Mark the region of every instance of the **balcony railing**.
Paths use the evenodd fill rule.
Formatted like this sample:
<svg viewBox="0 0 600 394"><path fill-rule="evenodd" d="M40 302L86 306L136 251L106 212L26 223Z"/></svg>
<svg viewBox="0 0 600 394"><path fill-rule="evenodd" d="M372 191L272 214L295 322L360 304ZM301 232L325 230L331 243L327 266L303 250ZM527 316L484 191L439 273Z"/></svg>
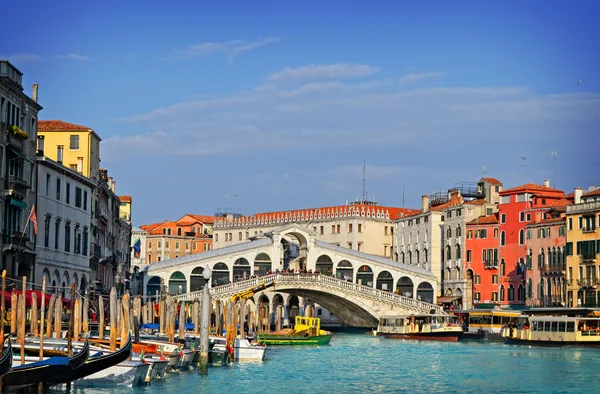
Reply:
<svg viewBox="0 0 600 394"><path fill-rule="evenodd" d="M11 132L7 132L7 138L8 144L16 148L21 151L23 151L25 146L25 140L15 137Z"/></svg>
<svg viewBox="0 0 600 394"><path fill-rule="evenodd" d="M567 214L580 213L588 211L597 211L600 207L600 201L595 201L593 202L589 202L577 204L575 204L567 206Z"/></svg>
<svg viewBox="0 0 600 394"><path fill-rule="evenodd" d="M13 231L9 230L3 237L3 243L6 245L11 245L21 247L26 247L26 243L30 240L29 239L26 234L20 231Z"/></svg>
<svg viewBox="0 0 600 394"><path fill-rule="evenodd" d="M582 287L588 287L595 286L600 284L600 279L594 278L584 278L578 280L578 284Z"/></svg>
<svg viewBox="0 0 600 394"><path fill-rule="evenodd" d="M566 267L565 264L559 263L557 264L551 264L543 265L541 269L542 272L544 273L561 272L565 271Z"/></svg>
<svg viewBox="0 0 600 394"><path fill-rule="evenodd" d="M596 259L596 252L594 251L586 251L581 254L582 263L590 262L593 263Z"/></svg>
<svg viewBox="0 0 600 394"><path fill-rule="evenodd" d="M101 250L101 246L97 244L93 243L91 245L91 257L93 258L100 259L102 256Z"/></svg>
<svg viewBox="0 0 600 394"><path fill-rule="evenodd" d="M592 233L596 231L596 227L594 226L591 226L587 227L583 227L582 230L583 233Z"/></svg>
<svg viewBox="0 0 600 394"><path fill-rule="evenodd" d="M487 260L485 261L484 262L484 268L489 269L497 269L498 267L498 260Z"/></svg>
<svg viewBox="0 0 600 394"><path fill-rule="evenodd" d="M25 197L28 189L29 189L29 185L27 181L18 177L14 176L8 176L8 185L7 189L8 195L14 194L23 198Z"/></svg>

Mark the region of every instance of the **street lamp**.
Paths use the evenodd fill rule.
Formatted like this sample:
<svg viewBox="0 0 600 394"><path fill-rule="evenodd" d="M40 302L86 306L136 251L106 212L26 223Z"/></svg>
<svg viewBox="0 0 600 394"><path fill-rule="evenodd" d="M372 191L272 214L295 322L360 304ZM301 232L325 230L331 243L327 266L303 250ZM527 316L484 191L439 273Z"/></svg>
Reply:
<svg viewBox="0 0 600 394"><path fill-rule="evenodd" d="M210 294L209 285L212 272L208 265L203 269L202 275L206 282L205 282L202 293L201 314L200 325L201 323L200 354L200 368L199 370L200 374L204 375L208 374L209 343L209 330L210 308Z"/></svg>

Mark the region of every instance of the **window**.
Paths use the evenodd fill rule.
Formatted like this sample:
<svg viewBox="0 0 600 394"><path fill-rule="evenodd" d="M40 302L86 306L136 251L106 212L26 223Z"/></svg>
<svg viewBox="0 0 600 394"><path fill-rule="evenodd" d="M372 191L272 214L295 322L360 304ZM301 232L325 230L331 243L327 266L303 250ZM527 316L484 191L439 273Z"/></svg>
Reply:
<svg viewBox="0 0 600 394"><path fill-rule="evenodd" d="M340 234L339 233L341 232L341 225L338 224L336 227L336 233Z"/></svg>
<svg viewBox="0 0 600 394"><path fill-rule="evenodd" d="M447 238L451 238L452 236L452 232L450 227L448 227L447 232Z"/></svg>
<svg viewBox="0 0 600 394"><path fill-rule="evenodd" d="M500 244L501 246L505 246L506 244L506 235L504 231L502 232L501 233L500 240Z"/></svg>
<svg viewBox="0 0 600 394"><path fill-rule="evenodd" d="M177 242L175 244L175 249L178 250L179 250L180 246L180 244L181 243Z"/></svg>
<svg viewBox="0 0 600 394"><path fill-rule="evenodd" d="M167 231L167 235L171 235L172 233L172 232L171 228L168 228Z"/></svg>
<svg viewBox="0 0 600 394"><path fill-rule="evenodd" d="M353 227L352 223L349 223L348 226L348 232L351 233L352 233L353 228L352 225Z"/></svg>
<svg viewBox="0 0 600 394"><path fill-rule="evenodd" d="M388 235L388 226L385 226L384 229L384 235Z"/></svg>
<svg viewBox="0 0 600 394"><path fill-rule="evenodd" d="M56 199L59 200L60 200L60 196L61 184L60 178L57 178L56 183Z"/></svg>
<svg viewBox="0 0 600 394"><path fill-rule="evenodd" d="M500 274L501 276L505 276L505 262L503 258L501 261L500 270Z"/></svg>
<svg viewBox="0 0 600 394"><path fill-rule="evenodd" d="M88 228L86 227L84 227L83 234L83 247L82 254L85 256L89 255L88 254Z"/></svg>
<svg viewBox="0 0 600 394"><path fill-rule="evenodd" d="M481 229L480 232L480 238L482 239L486 239L487 237L487 229Z"/></svg>
<svg viewBox="0 0 600 394"><path fill-rule="evenodd" d="M504 223L502 224L506 223L506 214L502 213L504 214L501 214L501 223Z"/></svg>
<svg viewBox="0 0 600 394"><path fill-rule="evenodd" d="M358 231L359 233L362 232L362 225L360 222L358 225Z"/></svg>
<svg viewBox="0 0 600 394"><path fill-rule="evenodd" d="M169 249L170 247L170 243L169 241L165 241L165 249Z"/></svg>
<svg viewBox="0 0 600 394"><path fill-rule="evenodd" d="M461 249L460 245L456 245L456 258L459 259L461 258Z"/></svg>
<svg viewBox="0 0 600 394"><path fill-rule="evenodd" d="M479 285L480 283L481 285L481 276L479 275L475 275L475 284Z"/></svg>
<svg viewBox="0 0 600 394"><path fill-rule="evenodd" d="M178 236L181 236L182 234L182 229L180 228L178 228L177 233Z"/></svg>
<svg viewBox="0 0 600 394"><path fill-rule="evenodd" d="M526 220L527 222L531 221L531 214L528 213L526 216Z"/></svg>
<svg viewBox="0 0 600 394"><path fill-rule="evenodd" d="M522 245L526 242L525 241L524 231L522 228L519 232L519 244Z"/></svg>
<svg viewBox="0 0 600 394"><path fill-rule="evenodd" d="M75 238L74 249L74 253L79 254L81 253L81 234L79 230L79 225L76 225L75 228L74 234Z"/></svg>
<svg viewBox="0 0 600 394"><path fill-rule="evenodd" d="M456 236L459 237L463 234L462 233L460 225L458 225L457 228L456 232Z"/></svg>
<svg viewBox="0 0 600 394"><path fill-rule="evenodd" d="M468 230L467 233L467 239L472 239L472 230Z"/></svg>
<svg viewBox="0 0 600 394"><path fill-rule="evenodd" d="M79 208L83 207L82 206L82 189L78 187L76 187L75 190L75 206Z"/></svg>
<svg viewBox="0 0 600 394"><path fill-rule="evenodd" d="M496 274L492 275L492 284L496 284L500 283L498 281L498 276L499 275Z"/></svg>
<svg viewBox="0 0 600 394"><path fill-rule="evenodd" d="M47 249L49 247L49 243L50 223L50 219L51 219L49 215L46 215L45 217L44 230L44 245Z"/></svg>
<svg viewBox="0 0 600 394"><path fill-rule="evenodd" d="M467 262L471 262L472 260L472 252L471 250L467 250L467 254L466 259L467 257Z"/></svg>
<svg viewBox="0 0 600 394"><path fill-rule="evenodd" d="M193 244L193 250L197 250L197 244L195 241Z"/></svg>
<svg viewBox="0 0 600 394"><path fill-rule="evenodd" d="M46 174L46 194L48 197L49 193L51 179L51 175L50 174Z"/></svg>
<svg viewBox="0 0 600 394"><path fill-rule="evenodd" d="M527 229L526 236L527 239L531 239L532 237L532 229Z"/></svg>
<svg viewBox="0 0 600 394"><path fill-rule="evenodd" d="M83 208L86 212L87 210L87 203L88 195L87 191L84 191L83 194Z"/></svg>
<svg viewBox="0 0 600 394"><path fill-rule="evenodd" d="M239 232L238 235L238 240L241 241L242 241L242 232Z"/></svg>
<svg viewBox="0 0 600 394"><path fill-rule="evenodd" d="M54 246L57 251L59 248L59 240L60 224L61 220L60 219L56 219L55 224L55 239Z"/></svg>
<svg viewBox="0 0 600 394"><path fill-rule="evenodd" d="M488 261L487 256L487 251L488 250L484 249L482 251L482 260L484 263Z"/></svg>
<svg viewBox="0 0 600 394"><path fill-rule="evenodd" d="M492 300L493 302L497 302L498 300L498 292L492 292Z"/></svg>
<svg viewBox="0 0 600 394"><path fill-rule="evenodd" d="M218 234L215 234L215 242L218 242ZM194 247L196 245L194 242Z"/></svg>
<svg viewBox="0 0 600 394"><path fill-rule="evenodd" d="M520 222L524 222L525 220L525 212L521 211L519 216L519 220Z"/></svg>
<svg viewBox="0 0 600 394"><path fill-rule="evenodd" d="M190 246L189 242L186 242L185 245L185 250L188 251L189 251Z"/></svg>
<svg viewBox="0 0 600 394"><path fill-rule="evenodd" d="M70 138L70 149L73 150L78 150L79 148L79 136L77 135L71 135Z"/></svg>
<svg viewBox="0 0 600 394"><path fill-rule="evenodd" d="M71 231L71 230L69 221L68 223L67 221L65 224L65 243L64 248L65 252L70 252Z"/></svg>
<svg viewBox="0 0 600 394"><path fill-rule="evenodd" d="M511 285L509 285L508 294L508 301L513 301L514 299L514 287L511 283Z"/></svg>
<svg viewBox="0 0 600 394"><path fill-rule="evenodd" d="M335 234L335 225L332 225L331 228L331 233L334 234Z"/></svg>
<svg viewBox="0 0 600 394"><path fill-rule="evenodd" d="M494 238L498 238L498 231L499 231L496 227L494 230Z"/></svg>
<svg viewBox="0 0 600 394"><path fill-rule="evenodd" d="M67 182L66 185L66 203L69 204L70 202L70 183Z"/></svg>
<svg viewBox="0 0 600 394"><path fill-rule="evenodd" d="M505 290L504 285L501 285L500 288L500 300L501 302L505 300Z"/></svg>
<svg viewBox="0 0 600 394"><path fill-rule="evenodd" d="M148 243L147 249L148 247L148 250L152 250L152 243L150 240Z"/></svg>
<svg viewBox="0 0 600 394"><path fill-rule="evenodd" d="M323 235L324 233L324 226L320 226L320 235ZM360 230L360 223L359 225L359 232Z"/></svg>

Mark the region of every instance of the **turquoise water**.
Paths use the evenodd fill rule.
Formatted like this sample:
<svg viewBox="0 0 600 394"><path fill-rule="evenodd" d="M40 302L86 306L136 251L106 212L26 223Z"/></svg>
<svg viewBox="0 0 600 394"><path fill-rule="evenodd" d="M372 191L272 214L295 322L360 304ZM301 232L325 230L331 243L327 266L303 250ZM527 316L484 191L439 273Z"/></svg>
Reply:
<svg viewBox="0 0 600 394"><path fill-rule="evenodd" d="M199 376L196 370L168 375L164 380L147 387L104 390L76 390L80 394L118 393L154 394L177 393L278 393L381 393L428 392L459 393L572 392L596 392L600 378L600 350L591 348L549 348L506 345L499 343L472 342L452 343L407 341L378 338L362 334L335 334L329 346L319 347L273 347L267 350L267 359L264 363L237 364L221 368L210 368L208 376Z"/></svg>

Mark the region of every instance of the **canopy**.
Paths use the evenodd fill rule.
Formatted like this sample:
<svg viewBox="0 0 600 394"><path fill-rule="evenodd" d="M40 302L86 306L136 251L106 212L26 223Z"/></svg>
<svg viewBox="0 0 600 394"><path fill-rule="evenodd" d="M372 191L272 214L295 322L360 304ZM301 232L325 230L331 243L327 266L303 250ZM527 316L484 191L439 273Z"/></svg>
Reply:
<svg viewBox="0 0 600 394"><path fill-rule="evenodd" d="M442 297L438 297L437 300L438 305L449 303L462 298L462 296L444 296Z"/></svg>
<svg viewBox="0 0 600 394"><path fill-rule="evenodd" d="M25 298L26 298L26 306L31 308L32 302L32 294L35 293L37 297L37 303L39 308L41 305L41 298L42 294L41 291L33 290L27 290ZM11 296L14 291L18 296L23 292L20 290L13 290L11 291L6 291L5 296L5 302L6 308L11 308ZM63 306L69 308L71 305L71 301L62 297ZM51 294L46 293L45 296L46 300L45 304L47 307L51 298Z"/></svg>

